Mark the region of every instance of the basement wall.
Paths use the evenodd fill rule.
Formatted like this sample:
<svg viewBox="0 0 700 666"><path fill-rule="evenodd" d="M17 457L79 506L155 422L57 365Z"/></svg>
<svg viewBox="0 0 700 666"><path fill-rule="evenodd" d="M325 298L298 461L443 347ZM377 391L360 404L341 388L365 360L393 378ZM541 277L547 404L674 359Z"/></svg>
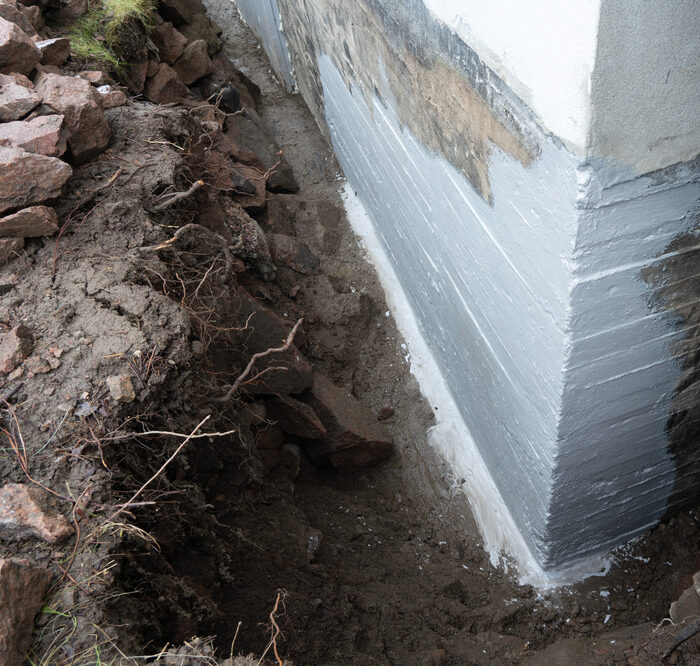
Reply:
<svg viewBox="0 0 700 666"><path fill-rule="evenodd" d="M383 255L387 258L475 446L473 450L447 439L436 442L459 471L484 463L507 509L480 517L485 533L493 522L513 524L511 543L523 539L539 568L559 571L631 538L656 523L668 511L696 500L699 475L700 372L698 368L700 329L699 118L689 104L688 86L697 92L697 38L688 33L697 16L697 1L673 2L673 17L650 2L590 1L578 3L430 0L266 0L265 4L238 0L239 9L263 42L280 77L295 83L331 142L351 187L370 216ZM645 100L646 87L632 85L637 70L656 87L668 50L674 51L667 96L657 95L658 114ZM619 83L616 44L628 36L651 44ZM628 132L623 118L644 103L647 119ZM482 498L471 497L474 505L489 506Z"/></svg>

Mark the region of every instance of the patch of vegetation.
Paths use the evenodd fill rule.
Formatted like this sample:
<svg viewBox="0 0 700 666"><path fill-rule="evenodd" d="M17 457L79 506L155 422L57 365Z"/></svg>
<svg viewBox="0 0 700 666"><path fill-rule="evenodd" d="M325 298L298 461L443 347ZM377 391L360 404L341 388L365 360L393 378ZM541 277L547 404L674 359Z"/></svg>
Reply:
<svg viewBox="0 0 700 666"><path fill-rule="evenodd" d="M122 79L134 53L134 45L142 46L154 26L157 13L155 0L103 0L100 6L94 7L85 15L76 21L70 33L71 47L73 54L88 61L97 63Z"/></svg>

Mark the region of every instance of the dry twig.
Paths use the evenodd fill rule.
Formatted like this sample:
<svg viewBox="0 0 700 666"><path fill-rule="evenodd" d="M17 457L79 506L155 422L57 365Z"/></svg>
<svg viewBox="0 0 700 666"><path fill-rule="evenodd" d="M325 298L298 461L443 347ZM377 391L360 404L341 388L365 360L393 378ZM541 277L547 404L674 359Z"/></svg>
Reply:
<svg viewBox="0 0 700 666"><path fill-rule="evenodd" d="M168 248L172 245L183 235L187 232L195 229L200 230L217 240L221 247L225 260L226 264L222 281L227 281L233 266L233 259L230 248L225 239L220 235L201 225L194 223L189 223L179 228L171 238L157 245L151 246L145 246L138 249L140 253L153 252ZM237 246L232 246L235 250Z"/></svg>
<svg viewBox="0 0 700 666"><path fill-rule="evenodd" d="M155 435L160 436L171 436L180 438L193 439L228 436L229 435L238 432L234 429L229 431L208 433L194 434L187 435L180 433L168 431L160 431L152 430L141 432L132 432L114 436L107 436L100 438L104 441L116 441L138 437Z"/></svg>
<svg viewBox="0 0 700 666"><path fill-rule="evenodd" d="M203 180L196 180L188 190L169 194L165 200L153 207L153 211L159 212L168 208L177 202L190 196L193 194L205 184Z"/></svg>
<svg viewBox="0 0 700 666"><path fill-rule="evenodd" d="M158 478L161 474L187 444L191 440L196 437L197 431L212 417L208 414L183 441L166 461L132 496L128 501L104 521L101 527L112 521L137 499L141 494L154 480ZM176 436L185 436L177 433L161 433ZM203 435L207 437L212 435Z"/></svg>
<svg viewBox="0 0 700 666"><path fill-rule="evenodd" d="M296 323L282 346L274 348L268 348L266 351L257 353L252 356L243 372L239 376L223 397L216 399L217 402L228 402L236 393L255 365L256 361L273 353L277 353L286 351L291 347L296 333L303 322L303 318L300 318Z"/></svg>
<svg viewBox="0 0 700 666"><path fill-rule="evenodd" d="M53 490L31 476L29 472L29 466L26 448L19 423L13 406L6 400L3 401L12 417L16 431L16 436L4 427L0 427L0 432L2 432L7 436L10 446L15 454L19 465L25 475L30 482L40 487L51 494L62 500L73 503L73 499L63 495Z"/></svg>
<svg viewBox="0 0 700 666"><path fill-rule="evenodd" d="M76 536L74 546L67 564L65 567L61 567L62 571L62 574L59 580L52 586L52 590L58 588L64 579L68 576L73 580L69 573L70 570L76 557L81 536L81 530L79 520L77 514L78 508L81 501L89 491L91 487L88 485L81 493L75 501L71 513L71 518L75 528L75 532Z"/></svg>
<svg viewBox="0 0 700 666"><path fill-rule="evenodd" d="M277 639L281 633L281 630L276 620L276 615L279 609L280 601L283 605L286 594L285 590L278 590L276 600L273 608L269 615L271 638L258 663L258 666L263 662L265 656L271 647L273 648L273 652L278 666L283 666L283 661L279 655L277 643Z"/></svg>

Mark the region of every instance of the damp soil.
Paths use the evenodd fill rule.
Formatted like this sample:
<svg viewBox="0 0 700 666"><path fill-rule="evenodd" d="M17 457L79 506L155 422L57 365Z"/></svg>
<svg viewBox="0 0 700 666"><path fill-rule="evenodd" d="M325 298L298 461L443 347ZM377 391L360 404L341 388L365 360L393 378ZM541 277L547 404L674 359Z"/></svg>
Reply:
<svg viewBox="0 0 700 666"><path fill-rule="evenodd" d="M322 262L319 275L303 275L278 265L275 277L236 265L236 282L286 322L304 318L303 354L322 372L380 416L394 438L395 455L377 468L350 474L317 467L304 457L295 480L282 469L264 470L253 442L261 427L249 397L224 406L214 400L245 363L245 345L233 356L230 347L245 326L225 279L206 281L208 310L193 311L189 296L203 282L203 268L221 277L224 259L207 235L193 234L165 252L142 252L170 238L181 225L216 217L211 199L193 197L164 214L152 212L163 192L184 191L197 173L191 158L212 126L187 109L134 102L107 112L115 136L109 151L76 170L59 211L62 220L74 217L60 238L30 241L24 257L3 270L0 321L8 327L21 320L34 332L36 356L60 360L50 372L25 375L12 403L29 452L31 477L67 496L55 503L79 527L75 539L62 545L0 544L0 555L23 554L57 570L57 580L37 629L32 654L34 664L95 664L95 646L114 663L144 663L130 655L172 654L166 664L212 664L233 654L267 654L262 663L279 663L270 648L271 611L281 631L274 644L286 663L305 664L627 664L656 664L680 629L662 621L699 566L700 518L694 510L678 514L617 553L610 572L570 587L544 593L518 583L513 571L491 566L459 482L431 448L425 435L436 419L410 372L410 358L388 309L379 282L345 216L340 193L342 172L300 96L286 93L274 77L262 51L228 0L214 1L208 9L225 29L226 53L260 90L256 109L282 149L300 186L295 194L271 194L266 207L250 211L266 233L284 233L305 241ZM113 515L171 456L183 439L133 435L150 429L188 434L208 415L206 431L230 435L193 439L124 513ZM129 373L139 396L132 405L110 400L107 377ZM0 450L0 474L5 481L26 482L12 450ZM692 664L700 650L696 636L671 653L667 663Z"/></svg>
<svg viewBox="0 0 700 666"><path fill-rule="evenodd" d="M193 635L213 635L220 654L226 654L235 640L235 651L261 653L270 640L269 613L281 590L285 609L279 615L281 654L298 664L430 664L519 663L656 663L674 637L674 628L660 624L698 566L698 514L682 512L618 553L609 574L545 594L518 584L512 574L490 564L459 483L429 447L425 434L435 417L411 374L405 346L387 309L380 285L345 217L338 189L343 183L341 170L300 96L288 94L274 76L256 40L242 24L231 2L210 2L209 10L225 29L225 52L262 91L256 107L293 169L301 190L296 194L276 195L271 210L259 219L265 230L297 234L321 257L322 275L308 278L279 269L275 283L251 285L251 291L284 318L306 317L306 353L315 366L377 413L393 413L385 422L394 437L396 452L390 461L368 472L350 475L319 469L304 459L300 475L293 484L283 477L252 479L241 467L241 454L220 443L189 454L179 474L198 494L178 501L178 512L148 525L163 550L127 564L126 579L139 586L148 601L138 633L157 644L182 642ZM672 654L668 663L692 663L698 651L697 640ZM120 621L135 622L128 610Z"/></svg>

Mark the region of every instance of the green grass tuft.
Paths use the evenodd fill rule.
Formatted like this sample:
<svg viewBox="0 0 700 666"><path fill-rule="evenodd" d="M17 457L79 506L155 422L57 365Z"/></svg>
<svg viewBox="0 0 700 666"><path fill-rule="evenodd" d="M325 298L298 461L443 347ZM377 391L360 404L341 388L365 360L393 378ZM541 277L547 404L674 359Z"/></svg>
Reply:
<svg viewBox="0 0 700 666"><path fill-rule="evenodd" d="M107 19L104 30L105 40L114 48L120 37L122 29L126 26L141 26L148 34L155 25L156 7L154 0L103 0L103 10Z"/></svg>
<svg viewBox="0 0 700 666"><path fill-rule="evenodd" d="M104 18L103 9L92 10L76 21L70 33L71 51L76 55L89 61L95 61L104 67L117 74L121 77L127 64L119 59L112 50L108 47L102 34L103 18Z"/></svg>
<svg viewBox="0 0 700 666"><path fill-rule="evenodd" d="M103 0L102 5L94 8L75 22L70 33L71 47L73 54L91 62L98 63L122 79L130 62L121 54L124 37L129 34L133 37L150 33L154 26L157 13L155 0Z"/></svg>

